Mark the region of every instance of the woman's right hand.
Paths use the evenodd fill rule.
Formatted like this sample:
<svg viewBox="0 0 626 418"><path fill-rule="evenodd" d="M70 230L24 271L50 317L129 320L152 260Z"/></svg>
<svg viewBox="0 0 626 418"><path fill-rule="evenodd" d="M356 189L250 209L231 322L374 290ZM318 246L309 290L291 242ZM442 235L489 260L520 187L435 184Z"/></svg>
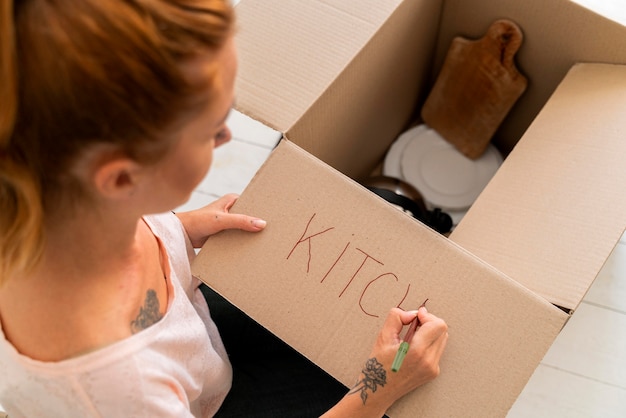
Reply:
<svg viewBox="0 0 626 418"><path fill-rule="evenodd" d="M437 377L440 372L439 363L448 339L447 325L443 320L428 312L424 306L417 311L406 311L396 308L391 309L379 334L369 357L366 361L356 384L341 401L323 417L339 416L380 417L397 400L409 392ZM390 370L399 347L402 342L403 330L409 325L417 314L421 324L409 344L409 349L400 368L396 373Z"/></svg>
<svg viewBox="0 0 626 418"><path fill-rule="evenodd" d="M448 326L443 320L428 312L424 306L417 311L405 311L395 308L390 311L369 358L376 358L382 365L387 377L387 383L383 388L392 403L407 393L432 380L438 376L440 372L439 362L445 348L448 336ZM391 371L391 365L395 357L402 339L403 332L415 317L417 314L421 325L417 330L409 344L409 349L400 368L397 372Z"/></svg>

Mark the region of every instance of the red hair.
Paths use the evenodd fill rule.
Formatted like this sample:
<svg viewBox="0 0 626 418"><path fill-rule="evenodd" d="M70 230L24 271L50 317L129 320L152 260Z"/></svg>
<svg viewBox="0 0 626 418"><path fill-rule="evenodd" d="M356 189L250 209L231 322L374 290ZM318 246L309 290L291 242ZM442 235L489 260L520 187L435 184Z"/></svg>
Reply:
<svg viewBox="0 0 626 418"><path fill-rule="evenodd" d="M0 163L0 285L9 277L25 272L35 264L43 249L44 214L60 192L81 192L68 176L70 168L80 153L95 143L112 143L130 157L142 162L156 161L167 149L170 134L179 115L197 105L196 86L185 78L181 68L181 61L193 57L200 49L219 50L232 33L234 15L228 0L36 0L24 1L2 0L0 7Z"/></svg>

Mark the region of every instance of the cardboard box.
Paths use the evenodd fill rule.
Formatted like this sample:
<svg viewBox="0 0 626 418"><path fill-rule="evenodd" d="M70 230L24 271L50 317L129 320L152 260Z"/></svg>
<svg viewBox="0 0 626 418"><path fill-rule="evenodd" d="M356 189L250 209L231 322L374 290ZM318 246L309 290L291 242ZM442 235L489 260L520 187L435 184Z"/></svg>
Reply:
<svg viewBox="0 0 626 418"><path fill-rule="evenodd" d="M288 138L311 153L352 178L366 177L380 161L390 145L405 128L426 91L438 30L442 4L441 0L329 1L306 0L292 1L271 0L260 2L243 0L237 7L239 22L238 44L240 59L236 97L239 111L283 133Z"/></svg>
<svg viewBox="0 0 626 418"><path fill-rule="evenodd" d="M566 314L447 239L419 223L289 142L282 141L237 203L237 212L252 213L268 220L268 228L255 236L234 230L210 239L194 263L195 274L267 328L346 385L353 385L390 307L398 306L413 310L428 297L430 311L446 319L449 325L450 340L442 362L442 374L438 379L402 399L387 414L392 417L434 416L503 416L511 405L565 322Z"/></svg>
<svg viewBox="0 0 626 418"><path fill-rule="evenodd" d="M412 0L364 1L244 1L238 6L240 62L237 109L284 133L285 138L262 167L232 210L267 218L269 227L259 235L227 230L209 239L192 267L195 274L244 311L346 385L352 386L391 305L412 310L428 296L430 310L448 321L451 335L439 378L401 399L387 413L392 417L429 416L504 417L572 311L576 308L626 227L626 195L620 191L625 183L626 125L621 114L626 105L626 67L603 64L574 65L495 176L448 240L387 204L351 179L366 176L380 161L392 141L411 122L428 90L433 58L458 11L449 8L459 1ZM524 12L544 16L540 8L572 7L567 1L525 3ZM478 14L496 7L494 1L471 2ZM511 7L511 20L524 6L502 1Z"/></svg>

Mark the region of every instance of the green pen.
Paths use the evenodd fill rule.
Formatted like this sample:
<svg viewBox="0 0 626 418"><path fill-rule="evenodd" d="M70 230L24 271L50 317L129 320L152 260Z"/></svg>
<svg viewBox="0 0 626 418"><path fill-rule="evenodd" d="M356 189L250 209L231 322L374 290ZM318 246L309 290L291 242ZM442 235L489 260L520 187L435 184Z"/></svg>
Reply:
<svg viewBox="0 0 626 418"><path fill-rule="evenodd" d="M398 372L403 361L408 351L409 347L409 343L417 329L421 324L419 320L417 314L414 320L410 324L407 332L404 337L403 342L401 343L391 367L392 372ZM428 298L417 308L425 307Z"/></svg>

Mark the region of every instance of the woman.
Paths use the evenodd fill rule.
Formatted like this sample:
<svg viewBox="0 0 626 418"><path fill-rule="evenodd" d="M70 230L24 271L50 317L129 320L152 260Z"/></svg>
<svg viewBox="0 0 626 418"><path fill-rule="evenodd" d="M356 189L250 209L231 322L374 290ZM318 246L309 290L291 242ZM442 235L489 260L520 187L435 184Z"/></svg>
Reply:
<svg viewBox="0 0 626 418"><path fill-rule="evenodd" d="M226 0L33 0L27 1L7 0L0 7L0 89L0 369L5 374L0 382L0 401L11 417L40 416L89 417L93 416L206 417L216 414L230 390L233 375L230 361L196 279L190 277L189 260L210 234L231 227L259 233L266 224L261 218L227 213L238 196L228 195L200 210L175 215L168 211L184 203L210 167L213 149L231 139L225 121L232 104L237 61L233 39L234 13ZM368 360L388 370L399 345L401 329L418 315L423 325L415 335L401 372L386 374L386 383L363 399L359 390L348 391L326 416L380 416L398 398L436 376L447 337L446 323L424 310L409 312L392 309ZM293 411L292 416L306 416L310 411Z"/></svg>

